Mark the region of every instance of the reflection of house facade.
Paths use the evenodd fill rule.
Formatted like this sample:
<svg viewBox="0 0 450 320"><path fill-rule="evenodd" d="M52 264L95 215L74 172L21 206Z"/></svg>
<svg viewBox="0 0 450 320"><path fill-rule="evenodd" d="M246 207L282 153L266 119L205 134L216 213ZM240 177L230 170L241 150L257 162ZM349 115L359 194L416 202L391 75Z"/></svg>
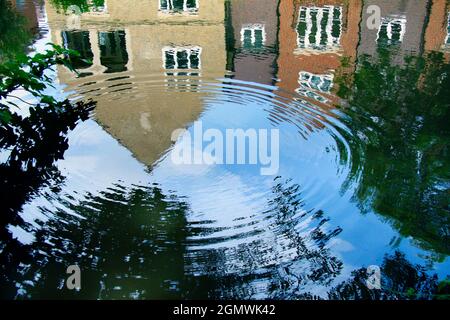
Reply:
<svg viewBox="0 0 450 320"><path fill-rule="evenodd" d="M39 10L34 2L30 0L10 0L12 7L25 17L28 25L28 28L33 31L37 29L39 24L38 19Z"/></svg>
<svg viewBox="0 0 450 320"><path fill-rule="evenodd" d="M151 166L171 145L171 135L173 130L184 127L197 119L203 108L202 100L207 93L200 93L198 89L201 83L200 76L208 78L224 77L226 58L224 38L224 0L196 1L134 1L132 6L129 1L106 0L105 10L101 12L89 12L82 15L76 30L70 30L70 17L59 14L47 3L47 10L53 41L67 48L79 50L83 58L91 60L78 62L76 66L81 74L77 78L65 68L58 69L60 81L68 85L67 91L75 91L87 98L92 98L98 102L96 110L96 119L112 135L135 154L138 160Z"/></svg>
<svg viewBox="0 0 450 320"><path fill-rule="evenodd" d="M444 51L447 61L450 61L450 5L447 0L435 0L432 2L431 9L428 24L425 34L425 50Z"/></svg>
<svg viewBox="0 0 450 320"><path fill-rule="evenodd" d="M368 0L364 2L363 17L363 21L367 21L371 15L367 9L372 5L377 5L381 10L381 27L371 29L364 25L361 29L361 42L358 51L358 55L367 54L375 57L379 46L396 46L400 49L397 55L398 62L402 61L404 56L413 53L421 53L423 50L423 36L427 21L427 8L430 1L418 0Z"/></svg>
<svg viewBox="0 0 450 320"><path fill-rule="evenodd" d="M362 4L360 0L350 1L328 0L281 0L279 9L280 17L280 54L278 60L278 75L279 81L278 86L289 92L295 91L306 100L320 105L329 106L331 102L335 100L334 96L330 94L334 84L334 72L341 67L341 60L345 56L355 60L358 41L359 26Z"/></svg>
<svg viewBox="0 0 450 320"><path fill-rule="evenodd" d="M264 84L272 84L275 71L278 20L277 9L277 1L271 0L235 0L230 2L231 9L230 16L236 50L236 54L234 57L234 63L235 78L237 79L256 82Z"/></svg>

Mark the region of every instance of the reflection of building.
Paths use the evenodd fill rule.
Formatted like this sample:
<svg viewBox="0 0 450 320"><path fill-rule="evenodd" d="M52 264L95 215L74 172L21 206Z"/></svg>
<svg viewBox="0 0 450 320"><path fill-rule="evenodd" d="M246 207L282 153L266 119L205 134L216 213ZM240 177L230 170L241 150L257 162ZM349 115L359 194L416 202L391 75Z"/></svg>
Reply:
<svg viewBox="0 0 450 320"><path fill-rule="evenodd" d="M377 5L381 10L381 27L371 29L364 25L361 29L361 42L358 50L358 54L367 54L375 57L379 46L398 46L399 52L397 55L398 62L402 61L404 56L413 53L421 53L423 49L423 36L427 21L427 8L430 1L418 0L369 0L364 2L363 17L363 21L367 21L371 14L366 11L372 5Z"/></svg>
<svg viewBox="0 0 450 320"><path fill-rule="evenodd" d="M442 49L445 53L448 62L450 59L450 6L446 0L433 0L431 7L430 15L427 28L425 34L425 49L428 50L441 51Z"/></svg>
<svg viewBox="0 0 450 320"><path fill-rule="evenodd" d="M275 71L278 22L277 9L277 1L269 0L235 0L230 2L231 9L229 17L232 29L228 31L233 34L236 49L236 53L233 59L233 70L237 79L256 82L264 84L272 84Z"/></svg>
<svg viewBox="0 0 450 320"><path fill-rule="evenodd" d="M224 76L226 61L224 34L224 0L186 1L188 10L176 10L182 2L174 0L166 2L135 0L131 6L130 1L106 0L106 9L101 13L88 12L82 15L78 30L72 30L67 25L68 17L58 13L47 3L48 17L52 32L53 41L68 48L78 50L83 58L91 61L76 62L81 76L76 77L65 68L58 69L60 81L68 85L67 91L75 91L87 98L92 98L97 101L96 119L104 128L125 146L134 153L138 160L151 166L171 145L171 134L175 129L184 127L197 119L203 108L202 100L207 93L199 93L200 78L215 78ZM191 3L198 5L197 10L191 10Z"/></svg>
<svg viewBox="0 0 450 320"><path fill-rule="evenodd" d="M295 91L307 100L320 105L327 105L336 99L330 93L333 87L334 74L337 69L341 67L341 61L344 56L354 60L356 56L362 2L358 0L353 1L325 0L281 0L279 9L280 17L280 27L279 38L280 52L278 60L278 75L279 81L278 86L290 92Z"/></svg>
<svg viewBox="0 0 450 320"><path fill-rule="evenodd" d="M11 0L12 7L16 10L21 14L26 17L27 24L29 29L34 31L37 30L39 24L38 19L38 14L39 10L37 8L35 3L31 0Z"/></svg>

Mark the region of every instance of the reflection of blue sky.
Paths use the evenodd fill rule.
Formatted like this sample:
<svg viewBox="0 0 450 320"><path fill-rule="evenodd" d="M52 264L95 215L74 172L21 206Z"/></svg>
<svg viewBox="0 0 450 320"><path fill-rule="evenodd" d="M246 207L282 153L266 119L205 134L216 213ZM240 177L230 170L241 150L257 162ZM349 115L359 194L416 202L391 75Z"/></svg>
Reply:
<svg viewBox="0 0 450 320"><path fill-rule="evenodd" d="M191 210L187 218L189 222L209 228L223 228L218 231L192 239L191 250L229 248L263 239L266 244L274 243L277 234L270 229L264 215L268 202L273 196L271 189L274 184L272 176L260 176L258 166L242 165L223 165L217 166L195 165L174 165L167 154L149 175L146 167L135 159L130 151L121 145L94 121L90 120L79 125L69 136L70 148L65 154L65 159L57 163L66 179L61 193L63 200L66 195L76 196L73 201L81 201L86 192L97 193L119 182L122 186L157 184L167 193L174 193L188 203ZM346 178L348 167L339 167L335 151L336 143L326 128L316 131L305 139L297 133L297 127L284 123L277 127L280 131L280 175L283 180L290 179L301 186L302 198L305 202L304 210L323 210L331 219L324 228L331 230L341 226L344 231L327 243L333 254L344 262L344 268L335 283L346 279L355 268L381 263L385 254L397 249L390 246L391 240L399 234L378 216L372 213L363 215L351 199L352 189L342 194L341 187ZM200 119L203 123L204 129L213 128L224 130L228 128L275 128L267 119L271 104L269 100L241 105L236 101L232 104L225 94L218 94L212 99L210 95L205 102L205 110ZM38 208L47 207L51 213L53 208L61 208L61 196L48 197L50 190L24 206L23 215L26 221L49 219ZM410 261L423 264L427 253L413 245L409 239L404 239L397 248L405 253ZM434 266L441 277L446 276L450 267L448 260ZM12 230L25 244L33 240L21 230ZM285 256L271 257L267 262L274 262L296 257L287 252ZM307 232L311 228L306 218L305 224L298 227L298 232ZM252 234L254 228L263 229L264 233ZM312 292L320 293L321 288L311 288ZM252 220L259 220L255 225L249 224ZM195 240L208 240L197 244Z"/></svg>
<svg viewBox="0 0 450 320"><path fill-rule="evenodd" d="M336 143L329 133L330 128L323 129L311 134L306 140L296 133L296 129L293 125L283 124L278 127L280 131L280 176L285 180L290 179L302 187L302 197L305 201L305 210L323 210L331 219L329 229L340 226L344 231L330 242L333 252L345 262L347 273L350 266L354 268L381 263L385 254L393 252L396 248L389 245L393 238L399 236L397 232L379 216L372 213L363 215L351 199L352 189L341 194L341 187L345 180L349 168L339 166L336 157ZM259 176L259 167L248 165L191 166L185 165L174 167L168 155L154 170L152 175L165 190L172 190L188 199L193 211L193 217L189 217L190 221L213 220L215 226L225 227L235 224L234 218L256 216L264 212L268 201L272 196L273 177ZM267 112L271 107L270 101L244 104L231 103L227 96L219 94L213 99L207 99L206 110L200 119L204 129L213 128L223 131L228 128L258 129L274 127L268 120ZM424 264L424 251L419 249L408 239L404 239L398 248L405 252L410 261ZM440 276L446 276L449 269L449 261L435 266ZM216 247L234 245L234 243L226 242L215 244ZM215 234L215 237L227 236L225 232ZM252 241L250 237L240 241Z"/></svg>

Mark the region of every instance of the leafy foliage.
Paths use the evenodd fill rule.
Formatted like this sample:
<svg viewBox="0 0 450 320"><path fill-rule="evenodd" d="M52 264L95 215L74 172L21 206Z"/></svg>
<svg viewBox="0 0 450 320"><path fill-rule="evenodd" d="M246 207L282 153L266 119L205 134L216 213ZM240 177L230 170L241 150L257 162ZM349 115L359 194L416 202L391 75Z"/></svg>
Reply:
<svg viewBox="0 0 450 320"><path fill-rule="evenodd" d="M45 71L58 64L63 65L74 71L72 61L79 58L78 53L54 45L51 50L32 56L19 56L14 60L0 65L0 149L7 157L6 161L0 164L0 173L2 188L0 199L4 212L0 216L0 240L8 240L11 236L5 227L9 224L22 226L23 222L18 214L21 208L38 189L58 178L59 173L53 163L57 160L62 159L65 151L68 147L67 133L75 127L79 121L86 120L96 104L92 101L73 103L69 100L59 101L53 97L45 94L45 90L52 85L52 80ZM36 104L25 101L15 95L19 91L24 91L36 99ZM24 104L28 105L28 114L22 115L25 111Z"/></svg>
<svg viewBox="0 0 450 320"><path fill-rule="evenodd" d="M86 0L51 0L51 2L57 9L57 10L66 12L69 7L73 6L77 6L81 11L82 12L88 12L93 8L103 7L105 3L105 0L90 0L92 1Z"/></svg>
<svg viewBox="0 0 450 320"><path fill-rule="evenodd" d="M0 0L0 63L14 58L19 53L23 53L30 42L32 38L31 32L28 30L27 23L25 18L12 9L10 1L6 0Z"/></svg>

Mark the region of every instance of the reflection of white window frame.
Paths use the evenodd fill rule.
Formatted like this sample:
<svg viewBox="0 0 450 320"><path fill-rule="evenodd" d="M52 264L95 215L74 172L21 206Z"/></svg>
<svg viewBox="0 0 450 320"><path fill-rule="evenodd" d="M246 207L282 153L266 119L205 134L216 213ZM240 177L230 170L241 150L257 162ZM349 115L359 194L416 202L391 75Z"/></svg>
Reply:
<svg viewBox="0 0 450 320"><path fill-rule="evenodd" d="M98 7L94 7L93 2L92 0L88 0L87 2L90 7L91 8L93 8L88 12L92 13L101 14L107 13L107 0L104 1L104 6ZM95 9L97 10L92 10Z"/></svg>
<svg viewBox="0 0 450 320"><path fill-rule="evenodd" d="M167 5L166 5L165 9L162 4L162 0L159 0L159 10L165 12L171 12L175 11L174 9L173 0L166 0ZM188 0L183 0L183 7L182 11L185 12L197 12L199 8L199 0L195 0L195 7L193 8L188 8L187 1Z"/></svg>
<svg viewBox="0 0 450 320"><path fill-rule="evenodd" d="M304 6L300 7L298 24L303 23L307 25L305 36L301 36L296 27L297 37L297 47L303 49L313 49L322 51L326 51L340 47L340 42L342 35L342 27L343 11L341 6L335 6L327 5L322 7L312 6L308 7ZM332 35L332 31L334 19L334 10L339 9L339 36L335 37ZM324 45L321 44L322 40L322 27L321 22L326 12L328 12L328 18L325 30L327 37L327 43ZM315 41L310 43L310 36L312 31L313 23L311 13L317 12L317 33L314 35ZM302 18L302 12L305 12L305 18Z"/></svg>
<svg viewBox="0 0 450 320"><path fill-rule="evenodd" d="M197 72L166 72L165 74L166 78L165 81L167 89L174 89L179 91L183 91L196 92L201 86L201 73Z"/></svg>
<svg viewBox="0 0 450 320"><path fill-rule="evenodd" d="M309 72L303 71L302 70L299 74L299 79L298 81L301 87L306 88L324 93L330 93L332 88L333 88L334 76L333 74L314 74ZM312 81L313 78L319 78L319 83L315 85ZM331 83L329 87L326 90L322 88L327 82Z"/></svg>
<svg viewBox="0 0 450 320"><path fill-rule="evenodd" d="M201 68L201 60L202 48L198 46L188 47L171 47L167 46L162 49L163 69L168 70L200 70ZM179 52L183 52L183 51L187 52L188 60L188 68L184 69L179 69L178 67L177 54ZM175 64L173 69L166 69L166 53L171 53L171 54L174 58L174 60ZM196 53L198 57L198 67L194 69L192 67L191 54Z"/></svg>
<svg viewBox="0 0 450 320"><path fill-rule="evenodd" d="M377 43L380 38L380 34L383 27L386 26L388 40L392 40L393 35L392 30L393 30L393 26L396 25L400 26L400 31L399 42L403 42L404 37L406 32L407 19L404 17L391 17L387 18L383 17L377 35L377 40L376 38Z"/></svg>
<svg viewBox="0 0 450 320"><path fill-rule="evenodd" d="M449 47L450 45L450 13L448 14L447 25L447 35L444 46Z"/></svg>
<svg viewBox="0 0 450 320"><path fill-rule="evenodd" d="M304 97L311 98L319 102L324 103L328 103L329 101L330 100L321 95L310 89L300 87L295 90L297 94L298 94Z"/></svg>
<svg viewBox="0 0 450 320"><path fill-rule="evenodd" d="M262 44L264 45L266 41L266 36L265 25L263 24L244 24L241 29L241 43L243 44L245 40L245 33L246 31L250 31L251 35L251 44L255 46L256 40L255 31L261 31L262 35Z"/></svg>

